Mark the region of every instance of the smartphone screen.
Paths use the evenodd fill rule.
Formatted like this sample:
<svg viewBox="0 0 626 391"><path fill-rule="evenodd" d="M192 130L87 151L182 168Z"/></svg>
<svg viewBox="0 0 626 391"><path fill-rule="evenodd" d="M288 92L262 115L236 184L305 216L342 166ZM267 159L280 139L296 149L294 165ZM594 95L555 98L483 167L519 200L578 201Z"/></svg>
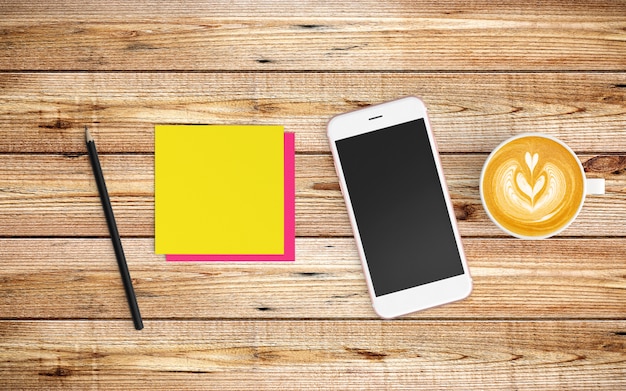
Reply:
<svg viewBox="0 0 626 391"><path fill-rule="evenodd" d="M424 119L418 119L336 141L336 146L375 293L377 297L460 275L465 273L452 226Z"/></svg>

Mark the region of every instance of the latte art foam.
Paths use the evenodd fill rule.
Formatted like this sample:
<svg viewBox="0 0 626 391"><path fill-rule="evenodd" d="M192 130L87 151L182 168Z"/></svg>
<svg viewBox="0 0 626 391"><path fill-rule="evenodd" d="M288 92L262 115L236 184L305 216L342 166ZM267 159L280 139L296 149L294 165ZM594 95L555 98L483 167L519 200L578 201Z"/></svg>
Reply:
<svg viewBox="0 0 626 391"><path fill-rule="evenodd" d="M549 162L542 166L537 167L520 165L519 159L508 159L494 175L494 180L502 183L504 187L502 192L495 193L495 201L502 208L508 209L510 215L522 221L531 222L538 222L548 219L560 210L563 206L560 200L565 197L566 182L565 177L559 168ZM538 154L534 154L534 158L538 158ZM525 153L530 156L529 152Z"/></svg>
<svg viewBox="0 0 626 391"><path fill-rule="evenodd" d="M520 236L539 237L548 236L566 226L576 215L584 197L584 177L577 159L564 147L553 139L537 136L527 136L515 139L496 150L489 158L483 171L481 183L481 195L484 204L492 219L509 231Z"/></svg>

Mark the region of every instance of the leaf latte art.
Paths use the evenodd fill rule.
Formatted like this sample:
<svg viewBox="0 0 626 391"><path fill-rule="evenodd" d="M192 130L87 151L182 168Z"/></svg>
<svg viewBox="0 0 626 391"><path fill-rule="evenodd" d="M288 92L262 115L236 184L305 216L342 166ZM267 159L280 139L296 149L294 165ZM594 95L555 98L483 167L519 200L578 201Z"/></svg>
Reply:
<svg viewBox="0 0 626 391"><path fill-rule="evenodd" d="M520 237L547 237L568 225L576 216L584 198L584 174L576 157L565 147L553 139L537 136L525 136L511 141L499 147L487 160L481 178L481 196L486 209L492 219L503 228Z"/></svg>
<svg viewBox="0 0 626 391"><path fill-rule="evenodd" d="M535 153L531 156L527 151L522 165L519 160L512 158L506 161L494 175L494 179L502 183L504 188L502 192L495 194L495 202L507 209L509 213L522 221L537 222L548 219L562 207L561 199L563 199L566 186L565 177L558 167L548 162L538 167L539 155Z"/></svg>

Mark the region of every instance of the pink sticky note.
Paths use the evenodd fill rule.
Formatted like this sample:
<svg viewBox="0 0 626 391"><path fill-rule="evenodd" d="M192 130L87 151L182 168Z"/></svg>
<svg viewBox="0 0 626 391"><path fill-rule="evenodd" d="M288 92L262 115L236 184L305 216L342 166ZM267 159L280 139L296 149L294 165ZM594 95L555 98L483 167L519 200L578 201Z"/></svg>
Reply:
<svg viewBox="0 0 626 391"><path fill-rule="evenodd" d="M166 261L295 261L295 133L284 133L284 197L285 201L284 218L284 254L261 254L257 255L249 254L226 254L222 255L208 254L188 254L184 255L174 254L170 254L166 255Z"/></svg>

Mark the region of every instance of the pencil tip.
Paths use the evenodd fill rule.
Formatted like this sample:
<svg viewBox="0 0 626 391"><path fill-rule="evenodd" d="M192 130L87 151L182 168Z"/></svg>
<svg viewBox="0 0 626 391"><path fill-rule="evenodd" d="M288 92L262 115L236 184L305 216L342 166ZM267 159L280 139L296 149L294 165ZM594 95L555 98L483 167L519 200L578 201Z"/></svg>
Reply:
<svg viewBox="0 0 626 391"><path fill-rule="evenodd" d="M90 142L94 141L94 140L89 131L87 126L85 126L85 136L86 142Z"/></svg>

